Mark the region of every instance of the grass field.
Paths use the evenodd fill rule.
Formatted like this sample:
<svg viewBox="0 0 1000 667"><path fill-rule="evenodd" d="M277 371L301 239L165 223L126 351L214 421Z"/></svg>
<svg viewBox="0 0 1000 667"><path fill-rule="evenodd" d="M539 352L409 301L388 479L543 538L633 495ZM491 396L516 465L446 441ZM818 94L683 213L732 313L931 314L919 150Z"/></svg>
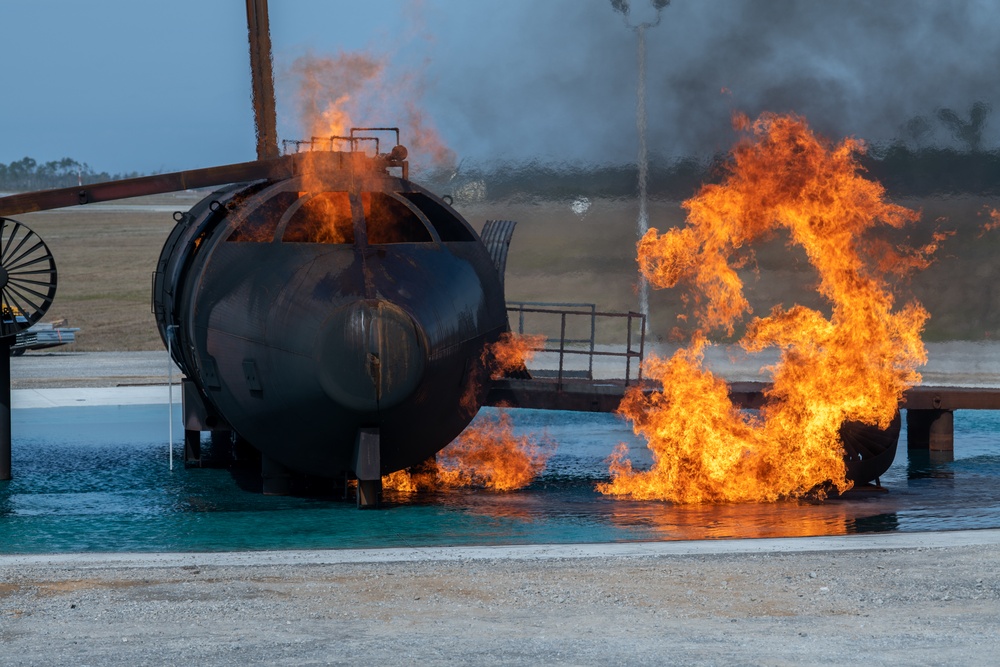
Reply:
<svg viewBox="0 0 1000 667"><path fill-rule="evenodd" d="M66 318L70 326L79 327L78 343L61 348L93 351L122 350L154 350L163 348L150 308L151 278L162 246L174 224L171 206L187 210L199 197L184 194L128 200L119 205L87 206L15 216L17 220L26 224L42 237L54 255L58 273L57 294L45 320Z"/></svg>
<svg viewBox="0 0 1000 667"><path fill-rule="evenodd" d="M80 329L76 350L153 350L163 348L150 309L151 276L162 245L173 226L172 210L185 210L199 198L192 192L96 206L14 216L40 234L54 253L59 271L59 292L45 320L64 318ZM583 215L572 211L572 200L537 203L484 203L455 205L478 230L486 219L511 219L519 222L510 251L506 281L508 300L593 302L601 310L624 311L637 308L635 289L636 203L597 199ZM898 285L901 299L916 297L931 311L927 340L984 340L1000 336L1000 308L996 307L1000 277L1000 230L981 234L985 210L1000 203L976 198L957 198L899 202L923 211L922 221L899 239L923 244L936 229L955 231L938 252L936 263L909 283ZM754 270L744 271L754 311L765 314L775 303L823 306L812 288L816 278L804 255L777 239L757 249ZM675 289L652 293L650 336L663 338L675 325L681 302ZM650 225L662 229L683 223L683 211L677 202L651 202Z"/></svg>

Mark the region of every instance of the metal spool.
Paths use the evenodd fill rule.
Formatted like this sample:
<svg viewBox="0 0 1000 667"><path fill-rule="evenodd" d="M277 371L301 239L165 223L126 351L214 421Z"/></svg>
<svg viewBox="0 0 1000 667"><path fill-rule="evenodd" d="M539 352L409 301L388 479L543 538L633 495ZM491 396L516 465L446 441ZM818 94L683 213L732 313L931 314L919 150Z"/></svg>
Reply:
<svg viewBox="0 0 1000 667"><path fill-rule="evenodd" d="M0 218L2 229L0 233L0 294L2 313L0 320L0 338L12 337L36 323L44 316L53 301L57 284L57 272L52 254L42 239L27 226L8 218Z"/></svg>

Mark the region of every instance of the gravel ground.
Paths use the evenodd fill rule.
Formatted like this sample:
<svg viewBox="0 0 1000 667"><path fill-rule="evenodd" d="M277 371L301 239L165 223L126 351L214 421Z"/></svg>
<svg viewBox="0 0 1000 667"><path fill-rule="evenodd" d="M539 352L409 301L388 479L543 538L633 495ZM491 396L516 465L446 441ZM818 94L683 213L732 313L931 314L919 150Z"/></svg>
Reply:
<svg viewBox="0 0 1000 667"><path fill-rule="evenodd" d="M1000 647L1000 531L980 531L991 539L959 546L895 547L857 537L819 539L817 552L801 548L805 540L767 540L763 550L753 540L727 544L720 554L690 547L649 554L561 550L439 549L398 558L370 552L347 558L298 563L299 557L233 555L231 565L224 554L141 560L98 557L75 563L63 559L0 557L0 661L5 665L137 665L188 664L237 665L415 664L588 665L626 664L785 665L818 664L995 665ZM905 544L921 544L921 535L908 535ZM937 534L927 544L948 542Z"/></svg>

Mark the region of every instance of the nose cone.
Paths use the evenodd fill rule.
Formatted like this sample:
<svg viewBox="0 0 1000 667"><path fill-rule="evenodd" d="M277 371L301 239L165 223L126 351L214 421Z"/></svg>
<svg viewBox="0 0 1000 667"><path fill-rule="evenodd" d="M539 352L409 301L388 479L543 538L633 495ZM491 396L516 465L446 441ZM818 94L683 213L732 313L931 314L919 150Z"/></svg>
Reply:
<svg viewBox="0 0 1000 667"><path fill-rule="evenodd" d="M426 353L422 331L409 315L393 304L378 300L355 301L333 312L322 326L315 354L319 366L318 375L325 392L340 405L357 411L370 412L395 406L410 396L421 380L426 362Z"/></svg>

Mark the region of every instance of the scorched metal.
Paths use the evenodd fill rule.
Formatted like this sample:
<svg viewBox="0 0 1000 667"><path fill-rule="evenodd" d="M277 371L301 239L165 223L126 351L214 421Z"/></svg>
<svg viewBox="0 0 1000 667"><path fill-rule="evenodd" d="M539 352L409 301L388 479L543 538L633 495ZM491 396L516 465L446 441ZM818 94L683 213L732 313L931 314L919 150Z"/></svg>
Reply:
<svg viewBox="0 0 1000 667"><path fill-rule="evenodd" d="M489 387L482 381L480 353L508 327L499 270L483 243L467 222L444 201L406 179L389 174L405 152L398 146L389 157L352 152L316 152L305 173L287 180L238 185L219 190L182 215L162 251L155 278L154 305L161 336L170 340L174 358L191 383L185 392L187 428L205 430L229 429L262 453L265 492L284 493L290 472L336 479L357 476L361 505L375 504L382 475L423 462L449 443L472 420Z"/></svg>

